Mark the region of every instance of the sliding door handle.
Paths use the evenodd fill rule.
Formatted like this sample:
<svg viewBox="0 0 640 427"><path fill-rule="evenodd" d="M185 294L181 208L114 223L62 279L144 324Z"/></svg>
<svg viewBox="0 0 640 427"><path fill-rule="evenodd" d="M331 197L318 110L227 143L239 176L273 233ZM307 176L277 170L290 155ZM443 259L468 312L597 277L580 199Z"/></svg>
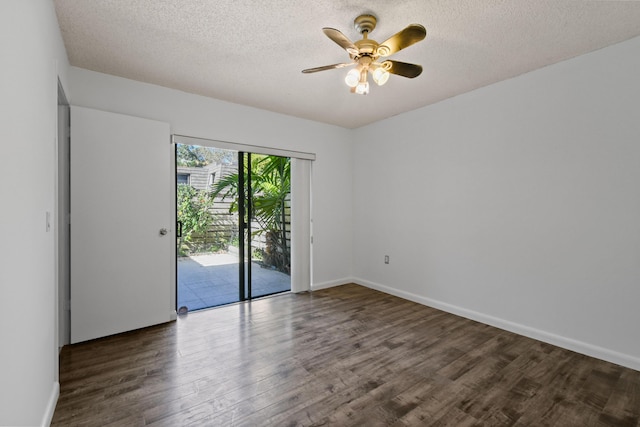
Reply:
<svg viewBox="0 0 640 427"><path fill-rule="evenodd" d="M182 227L183 225L182 221L177 221L177 237L182 237Z"/></svg>

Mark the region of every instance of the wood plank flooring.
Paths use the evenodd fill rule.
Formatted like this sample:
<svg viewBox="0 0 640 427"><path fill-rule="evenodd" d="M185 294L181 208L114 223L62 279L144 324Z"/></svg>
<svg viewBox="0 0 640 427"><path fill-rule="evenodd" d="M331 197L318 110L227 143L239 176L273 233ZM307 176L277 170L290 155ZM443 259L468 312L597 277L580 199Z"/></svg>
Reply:
<svg viewBox="0 0 640 427"><path fill-rule="evenodd" d="M311 293L286 295L194 313L175 322L63 348L60 366L61 391L52 426L390 426L640 426L640 373L356 285L346 285Z"/></svg>

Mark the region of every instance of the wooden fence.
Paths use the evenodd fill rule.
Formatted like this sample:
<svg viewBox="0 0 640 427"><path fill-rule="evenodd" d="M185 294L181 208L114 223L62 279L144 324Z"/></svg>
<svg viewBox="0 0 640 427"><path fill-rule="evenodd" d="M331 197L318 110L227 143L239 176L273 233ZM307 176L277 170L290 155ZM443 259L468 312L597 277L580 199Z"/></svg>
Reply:
<svg viewBox="0 0 640 427"><path fill-rule="evenodd" d="M212 224L206 232L200 233L192 233L189 240L189 244L185 245L181 239L180 243L180 255L187 255L206 252L227 252L230 246L238 248L238 214L229 212L231 201L228 199L216 198L210 212L213 218ZM258 255L267 248L266 233L256 233L259 229L259 224L253 218L252 223L252 230L253 236L251 245L254 252L253 256ZM288 197L286 201L285 216L285 227L287 247L290 252L291 244L291 221L290 198Z"/></svg>

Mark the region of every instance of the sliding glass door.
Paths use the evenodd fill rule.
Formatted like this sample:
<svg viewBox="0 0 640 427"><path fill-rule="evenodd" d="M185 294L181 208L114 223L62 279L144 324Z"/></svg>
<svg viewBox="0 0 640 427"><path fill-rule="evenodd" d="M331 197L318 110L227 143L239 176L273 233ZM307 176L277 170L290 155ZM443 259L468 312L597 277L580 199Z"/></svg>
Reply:
<svg viewBox="0 0 640 427"><path fill-rule="evenodd" d="M244 172L241 180L243 197L239 199L241 212L240 216L244 219L241 223L244 247L243 255L246 262L241 265L240 280L245 283L245 297L248 299L291 290L291 241L290 237L291 227L290 194L291 163L289 158L240 152L238 156L240 167Z"/></svg>
<svg viewBox="0 0 640 427"><path fill-rule="evenodd" d="M196 310L246 300L275 293L289 291L291 287L290 272L290 158L262 155L224 149L192 145L176 144L177 261L177 308L180 312Z"/></svg>

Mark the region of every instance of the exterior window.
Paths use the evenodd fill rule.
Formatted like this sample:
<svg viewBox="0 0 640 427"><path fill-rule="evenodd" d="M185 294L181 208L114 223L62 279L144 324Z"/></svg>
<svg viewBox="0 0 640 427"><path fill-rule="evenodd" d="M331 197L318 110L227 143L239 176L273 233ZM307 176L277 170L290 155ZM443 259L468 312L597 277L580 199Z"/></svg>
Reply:
<svg viewBox="0 0 640 427"><path fill-rule="evenodd" d="M209 175L208 184L210 186L212 186L214 184L215 180L215 176L216 176L215 172Z"/></svg>
<svg viewBox="0 0 640 427"><path fill-rule="evenodd" d="M182 185L180 184L189 185L190 183L190 174L184 174L180 173L178 174L177 175L177 185Z"/></svg>

